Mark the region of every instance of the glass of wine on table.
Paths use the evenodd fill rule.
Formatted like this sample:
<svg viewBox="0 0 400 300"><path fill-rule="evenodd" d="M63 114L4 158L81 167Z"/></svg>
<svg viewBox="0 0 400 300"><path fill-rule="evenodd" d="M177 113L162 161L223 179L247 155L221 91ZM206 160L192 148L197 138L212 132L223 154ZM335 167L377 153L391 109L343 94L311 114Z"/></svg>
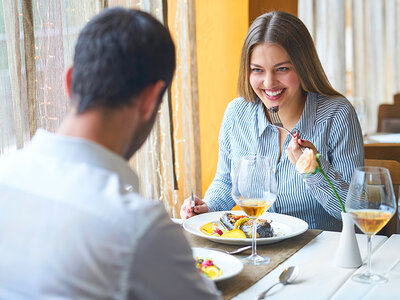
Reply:
<svg viewBox="0 0 400 300"><path fill-rule="evenodd" d="M248 257L241 259L243 263L251 265L259 265L269 263L269 258L258 255L256 251L257 221L259 217L270 208L276 199L276 190L277 192L274 170L269 159L267 157L255 156L251 156L247 157L242 157L239 161L232 185L232 197L241 209L245 212L252 222L252 254Z"/></svg>
<svg viewBox="0 0 400 300"><path fill-rule="evenodd" d="M367 236L367 269L366 273L353 275L352 279L355 281L368 284L383 283L387 282L386 278L380 275L371 272L371 237L380 231L389 221L396 211L396 201L389 171L385 168L377 167L362 167L355 170L352 177L346 201L346 210L352 217L355 223Z"/></svg>

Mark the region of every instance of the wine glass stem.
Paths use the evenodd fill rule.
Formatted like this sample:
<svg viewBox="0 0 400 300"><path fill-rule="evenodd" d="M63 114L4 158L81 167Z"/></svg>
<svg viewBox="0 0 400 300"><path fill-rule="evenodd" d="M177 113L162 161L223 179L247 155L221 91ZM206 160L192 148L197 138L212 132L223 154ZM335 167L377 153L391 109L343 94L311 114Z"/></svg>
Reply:
<svg viewBox="0 0 400 300"><path fill-rule="evenodd" d="M368 275L368 277L371 273L371 248L372 250L371 241L371 235L367 235L367 271L366 275Z"/></svg>
<svg viewBox="0 0 400 300"><path fill-rule="evenodd" d="M256 220L258 219L253 219L253 224L252 228L253 232L252 237L252 256L253 256L257 255L256 248L256 241L257 227Z"/></svg>

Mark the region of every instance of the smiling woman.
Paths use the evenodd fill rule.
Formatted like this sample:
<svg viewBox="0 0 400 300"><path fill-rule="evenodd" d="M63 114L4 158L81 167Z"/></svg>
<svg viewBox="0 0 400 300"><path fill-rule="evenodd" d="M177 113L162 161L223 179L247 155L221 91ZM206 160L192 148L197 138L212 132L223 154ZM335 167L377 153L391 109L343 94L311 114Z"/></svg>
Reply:
<svg viewBox="0 0 400 300"><path fill-rule="evenodd" d="M312 149L314 153L320 153L321 167L327 175L343 200L345 198L353 168L363 165L363 140L357 117L349 101L332 88L323 70L310 35L304 24L296 17L285 12L275 11L259 16L250 27L243 45L239 73L238 90L241 97L233 100L226 109L219 136L219 157L216 175L203 200L196 201L195 212L230 210L234 205L231 193L233 176L240 158L244 156L267 156L271 161L275 169L275 176L279 187L277 198L269 211L295 216L305 220L311 228L330 230L341 230L341 208L331 188L320 174L313 174L304 179L302 175L296 172L295 165L302 152L299 146ZM283 126L292 132L293 138L286 132L279 130L271 124L267 108L279 107L279 115ZM186 218L192 216L181 209L182 218Z"/></svg>

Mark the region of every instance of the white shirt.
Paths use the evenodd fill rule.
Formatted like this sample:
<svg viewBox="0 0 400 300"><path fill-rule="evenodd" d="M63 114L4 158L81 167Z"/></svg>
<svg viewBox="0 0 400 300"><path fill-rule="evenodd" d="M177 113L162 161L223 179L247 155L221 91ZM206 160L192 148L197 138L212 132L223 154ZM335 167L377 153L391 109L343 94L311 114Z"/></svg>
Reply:
<svg viewBox="0 0 400 300"><path fill-rule="evenodd" d="M172 223L160 202L143 199L137 192L128 192L126 187L131 186L138 192L138 179L122 158L99 145L86 140L62 136L39 130L28 147L13 154L0 158L0 299L188 299L218 299L218 292L212 283L199 274L195 267L190 247L179 226Z"/></svg>

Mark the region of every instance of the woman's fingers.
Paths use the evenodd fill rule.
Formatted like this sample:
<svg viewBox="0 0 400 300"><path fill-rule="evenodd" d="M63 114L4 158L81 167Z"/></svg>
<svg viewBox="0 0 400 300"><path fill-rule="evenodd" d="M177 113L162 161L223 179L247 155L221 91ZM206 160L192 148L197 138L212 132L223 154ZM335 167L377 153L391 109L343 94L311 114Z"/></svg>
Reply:
<svg viewBox="0 0 400 300"><path fill-rule="evenodd" d="M191 216L195 214L192 212L191 205L191 200L192 199L189 198L185 199L181 207L180 214L182 220L185 220L191 217Z"/></svg>
<svg viewBox="0 0 400 300"><path fill-rule="evenodd" d="M194 208L192 208L191 203L191 197L185 199L181 207L180 213L181 219L185 220L197 214L204 213L209 211L208 207L203 200L196 196L194 196L195 200L195 204Z"/></svg>
<svg viewBox="0 0 400 300"><path fill-rule="evenodd" d="M208 208L207 204L202 201L203 203L199 205L197 205L194 207L194 211L197 215L198 214L209 212L209 208Z"/></svg>
<svg viewBox="0 0 400 300"><path fill-rule="evenodd" d="M315 154L319 153L318 152L318 151L314 145L309 141L308 140L300 139L299 135L296 131L293 138L291 139L287 148L287 155L290 162L294 165L296 165L297 161L302 154L302 150L301 150L300 146L312 149Z"/></svg>
<svg viewBox="0 0 400 300"><path fill-rule="evenodd" d="M302 139L298 139L298 144L304 147L309 148L313 150L314 154L317 154L318 152L316 148L310 141Z"/></svg>
<svg viewBox="0 0 400 300"><path fill-rule="evenodd" d="M288 156L289 159L292 164L296 164L295 163L302 153L298 141L298 135L299 134L295 133L295 136L291 139L287 148L287 152Z"/></svg>

